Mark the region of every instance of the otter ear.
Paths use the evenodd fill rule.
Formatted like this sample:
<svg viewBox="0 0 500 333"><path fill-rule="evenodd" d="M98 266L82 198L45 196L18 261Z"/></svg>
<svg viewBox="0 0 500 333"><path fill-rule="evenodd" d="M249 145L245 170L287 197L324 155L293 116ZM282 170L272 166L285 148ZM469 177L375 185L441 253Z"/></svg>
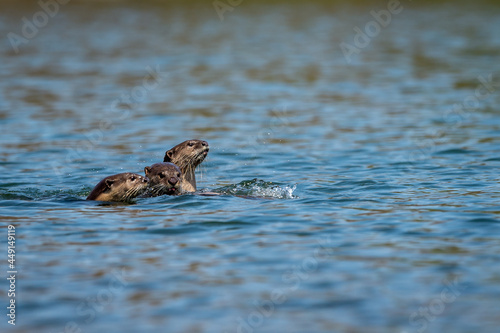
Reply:
<svg viewBox="0 0 500 333"><path fill-rule="evenodd" d="M109 188L111 188L112 184L116 181L110 179L106 179L105 181L105 185Z"/></svg>
<svg viewBox="0 0 500 333"><path fill-rule="evenodd" d="M148 166L144 168L144 173L145 171L146 176L150 173L151 169L151 167L148 167Z"/></svg>
<svg viewBox="0 0 500 333"><path fill-rule="evenodd" d="M173 152L174 151L170 150L166 152L165 155L163 163L164 162L171 162L173 154Z"/></svg>

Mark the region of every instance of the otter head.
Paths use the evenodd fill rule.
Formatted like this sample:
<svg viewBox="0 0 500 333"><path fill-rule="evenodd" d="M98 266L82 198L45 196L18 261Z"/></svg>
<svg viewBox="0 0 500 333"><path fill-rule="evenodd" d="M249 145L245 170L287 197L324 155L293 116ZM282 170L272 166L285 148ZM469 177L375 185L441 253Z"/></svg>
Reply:
<svg viewBox="0 0 500 333"><path fill-rule="evenodd" d="M182 174L180 169L176 164L170 163L162 162L164 163L156 163L149 167L145 167L144 171L146 175L149 179L149 190L151 195L156 196L165 194L170 195L176 195L180 193L181 189L181 180Z"/></svg>
<svg viewBox="0 0 500 333"><path fill-rule="evenodd" d="M170 162L178 165L180 169L184 172L189 170L193 170L200 164L201 164L207 155L209 150L209 146L207 142L202 140L187 140L177 145L169 150L165 153L164 162Z"/></svg>
<svg viewBox="0 0 500 333"><path fill-rule="evenodd" d="M133 173L122 173L106 177L100 181L89 195L86 200L109 201L122 201L126 202L135 198L146 191L148 183L148 179L140 175Z"/></svg>
<svg viewBox="0 0 500 333"><path fill-rule="evenodd" d="M207 155L209 150L209 146L207 142L202 140L187 140L177 145L166 152L164 158L164 162L169 162L177 164L182 172L182 187L184 192L192 192L196 191L195 168L203 162Z"/></svg>

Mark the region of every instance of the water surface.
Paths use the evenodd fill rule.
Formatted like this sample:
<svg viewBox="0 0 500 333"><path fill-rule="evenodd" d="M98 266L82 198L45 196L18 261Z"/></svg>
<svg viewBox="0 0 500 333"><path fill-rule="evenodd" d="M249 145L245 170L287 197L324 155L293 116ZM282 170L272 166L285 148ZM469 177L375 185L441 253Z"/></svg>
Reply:
<svg viewBox="0 0 500 333"><path fill-rule="evenodd" d="M16 53L6 36L10 32L21 34L23 16L31 19L41 8L24 2L3 2L0 9L1 52L0 79L0 215L4 241L9 223L17 226L17 332L159 332L498 332L500 289L500 230L499 181L500 154L499 80L500 32L499 8L492 5L420 5L401 1L402 10L359 51L347 60L339 44L355 44L355 29L374 20L369 11L387 9L387 3L357 5L318 3L269 4L245 3L219 17L211 3L173 5L75 1L66 4ZM219 196L189 195L139 199L131 205L90 202L83 200L100 178L120 172L143 172L143 167L161 161L166 150L192 137L207 140L212 149L197 174L198 188L223 193ZM3 313L2 331L12 330Z"/></svg>

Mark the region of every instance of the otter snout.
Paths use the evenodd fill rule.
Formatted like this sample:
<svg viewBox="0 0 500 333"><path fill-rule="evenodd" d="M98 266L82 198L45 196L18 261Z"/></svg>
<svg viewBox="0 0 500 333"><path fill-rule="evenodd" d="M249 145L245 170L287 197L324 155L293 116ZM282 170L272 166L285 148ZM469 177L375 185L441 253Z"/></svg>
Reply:
<svg viewBox="0 0 500 333"><path fill-rule="evenodd" d="M172 178L169 178L168 182L172 185L175 186L178 182L178 178L174 177L170 177Z"/></svg>

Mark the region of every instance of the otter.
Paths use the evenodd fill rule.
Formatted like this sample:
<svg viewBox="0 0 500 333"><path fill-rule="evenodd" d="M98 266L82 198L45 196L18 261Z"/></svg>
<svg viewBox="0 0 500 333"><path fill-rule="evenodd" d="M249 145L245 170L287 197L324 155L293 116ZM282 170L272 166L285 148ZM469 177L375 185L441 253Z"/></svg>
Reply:
<svg viewBox="0 0 500 333"><path fill-rule="evenodd" d="M202 140L187 140L175 146L166 152L164 158L164 162L170 162L176 164L182 170L182 188L184 192L195 192L196 190L195 168L203 162L209 151L209 146L207 142Z"/></svg>
<svg viewBox="0 0 500 333"><path fill-rule="evenodd" d="M88 200L103 201L109 201L128 202L143 193L147 190L148 180L146 177L133 173L122 173L106 177L97 184L86 199Z"/></svg>
<svg viewBox="0 0 500 333"><path fill-rule="evenodd" d="M149 167L145 167L144 171L149 180L148 192L145 196L158 196L166 194L169 195L175 195L179 194L182 190L181 185L182 187L181 180L182 174L180 168L176 165L172 163L167 163L156 163Z"/></svg>

